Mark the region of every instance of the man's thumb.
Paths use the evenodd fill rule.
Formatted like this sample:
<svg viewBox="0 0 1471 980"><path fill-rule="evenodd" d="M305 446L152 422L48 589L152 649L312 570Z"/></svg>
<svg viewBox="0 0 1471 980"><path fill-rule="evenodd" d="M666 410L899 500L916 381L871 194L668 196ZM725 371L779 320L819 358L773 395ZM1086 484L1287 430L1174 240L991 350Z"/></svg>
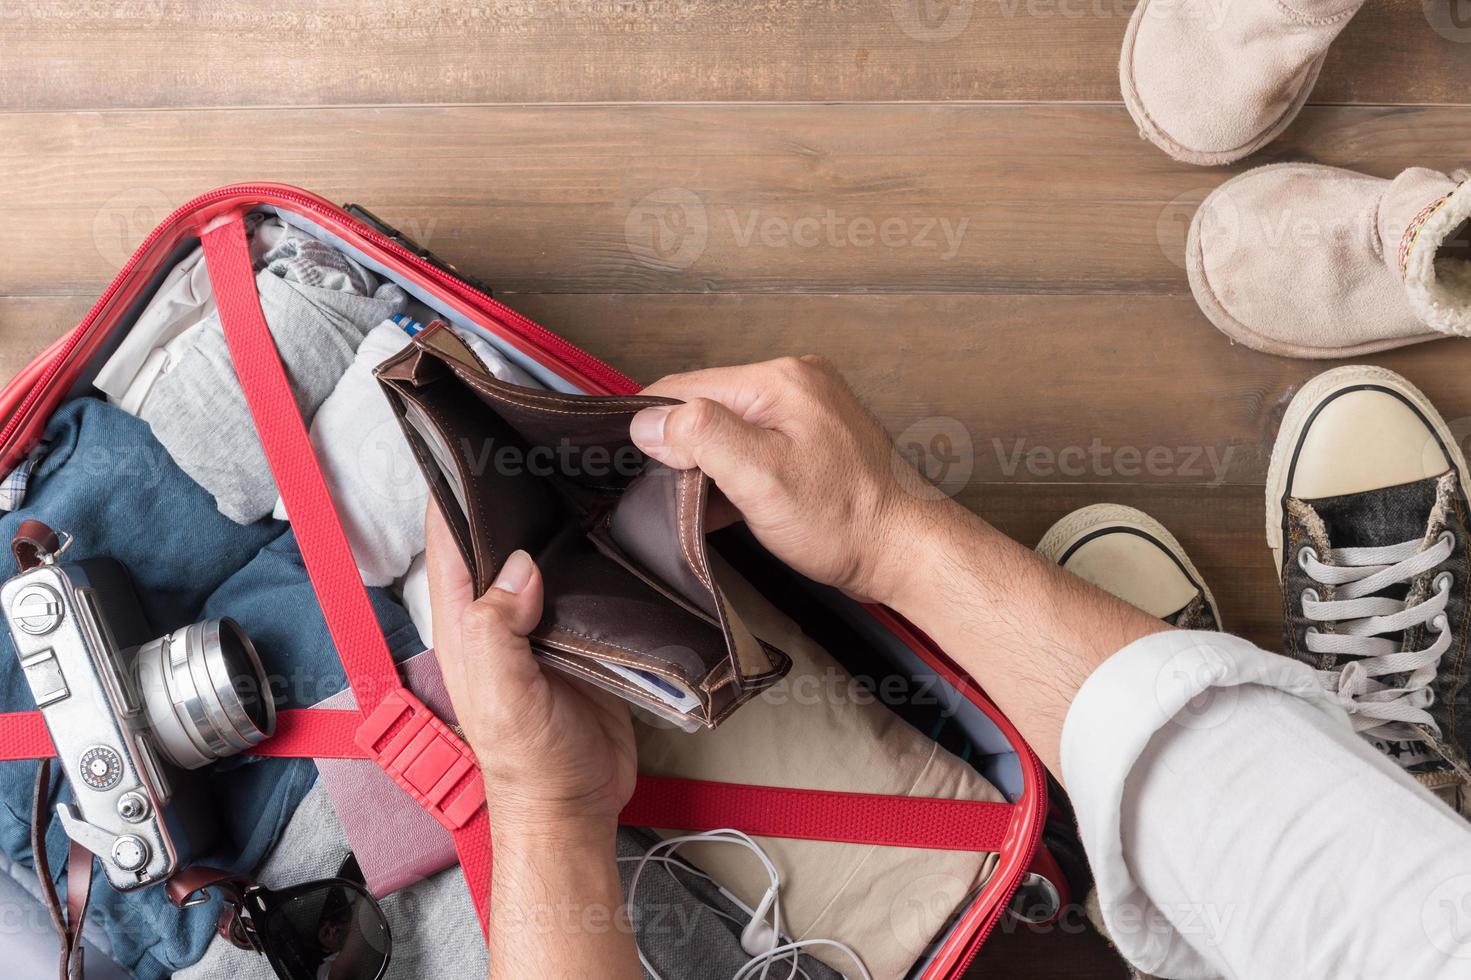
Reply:
<svg viewBox="0 0 1471 980"><path fill-rule="evenodd" d="M632 441L647 455L675 469L700 468L727 491L765 455L772 433L746 421L719 402L701 397L682 404L645 409L634 416L630 429Z"/></svg>

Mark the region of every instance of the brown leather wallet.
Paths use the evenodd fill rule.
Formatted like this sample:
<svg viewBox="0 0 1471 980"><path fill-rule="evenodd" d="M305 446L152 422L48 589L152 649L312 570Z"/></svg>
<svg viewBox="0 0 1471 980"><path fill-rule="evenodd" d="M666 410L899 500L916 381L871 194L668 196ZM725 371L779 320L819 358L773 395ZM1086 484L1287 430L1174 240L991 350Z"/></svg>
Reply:
<svg viewBox="0 0 1471 980"><path fill-rule="evenodd" d="M487 589L507 556L519 548L536 558L546 586L544 614L530 641L541 660L641 705L687 729L715 726L750 697L779 680L791 667L787 655L754 637L734 613L713 576L704 532L709 479L699 470L674 470L642 454L629 440L629 421L638 410L674 401L648 396L585 396L519 386L496 379L451 328L436 322L375 370L471 573L477 595Z"/></svg>

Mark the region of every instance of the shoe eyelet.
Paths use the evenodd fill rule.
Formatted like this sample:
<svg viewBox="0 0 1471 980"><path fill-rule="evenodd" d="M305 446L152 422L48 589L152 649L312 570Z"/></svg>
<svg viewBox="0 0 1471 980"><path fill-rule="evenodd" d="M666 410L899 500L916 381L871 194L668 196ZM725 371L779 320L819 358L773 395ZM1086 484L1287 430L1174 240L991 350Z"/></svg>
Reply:
<svg viewBox="0 0 1471 980"><path fill-rule="evenodd" d="M1447 632L1449 628L1449 623L1446 615L1443 613L1435 616L1430 622L1429 626L1435 633L1440 634Z"/></svg>
<svg viewBox="0 0 1471 980"><path fill-rule="evenodd" d="M1297 561L1299 565L1304 571L1308 571L1308 561L1317 559L1317 552L1310 546L1305 546L1298 551Z"/></svg>
<svg viewBox="0 0 1471 980"><path fill-rule="evenodd" d="M1437 591L1444 591L1448 593L1454 586L1454 575L1449 572L1442 572L1437 575L1433 581L1433 588Z"/></svg>
<svg viewBox="0 0 1471 980"><path fill-rule="evenodd" d="M1453 552L1457 545L1457 538L1454 532L1445 529L1437 538L1437 542L1448 542Z"/></svg>
<svg viewBox="0 0 1471 980"><path fill-rule="evenodd" d="M1318 602L1320 598L1318 592L1314 589L1309 588L1302 591L1300 598L1300 602L1305 605L1309 601L1314 602Z"/></svg>

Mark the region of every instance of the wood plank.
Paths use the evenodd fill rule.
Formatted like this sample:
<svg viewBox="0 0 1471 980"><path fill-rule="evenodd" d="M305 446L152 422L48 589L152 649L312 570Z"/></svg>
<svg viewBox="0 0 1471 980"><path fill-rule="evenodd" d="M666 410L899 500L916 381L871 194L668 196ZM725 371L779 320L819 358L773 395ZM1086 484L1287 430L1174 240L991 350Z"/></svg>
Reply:
<svg viewBox="0 0 1471 980"><path fill-rule="evenodd" d="M0 297L0 382L7 382L39 354L45 347L80 321L95 301L96 296L69 296L38 299L27 297Z"/></svg>
<svg viewBox="0 0 1471 980"><path fill-rule="evenodd" d="M858 4L829 0L548 3L541 0L487 0L472 7L397 4L390 0L326 0L303 7L253 0L231 3L125 1L102 5L23 4L0 14L0 109L518 102L1055 100L1118 101L1118 51L1133 0L895 0ZM1450 2L1422 5L1421 0L1377 0L1364 8L1331 51L1314 98L1327 103L1439 103L1463 101L1471 54L1467 28L1453 21Z"/></svg>
<svg viewBox="0 0 1471 980"><path fill-rule="evenodd" d="M98 290L141 237L174 206L213 186L245 179L279 179L340 199L362 201L462 266L507 290L531 292L884 291L1178 291L1184 289L1183 241L1193 207L1230 172L1180 167L1137 138L1122 108L1099 106L874 106L494 107L0 114L0 205L7 219L0 227L0 296ZM1450 169L1471 158L1471 108L1337 108L1310 109L1273 156L1305 158L1391 176L1410 164Z"/></svg>

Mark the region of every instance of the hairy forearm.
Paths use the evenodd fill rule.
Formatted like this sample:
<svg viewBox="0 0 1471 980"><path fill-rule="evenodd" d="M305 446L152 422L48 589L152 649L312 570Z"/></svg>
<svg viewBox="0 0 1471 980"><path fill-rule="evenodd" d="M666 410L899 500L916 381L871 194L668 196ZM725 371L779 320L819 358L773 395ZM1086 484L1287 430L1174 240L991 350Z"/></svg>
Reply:
<svg viewBox="0 0 1471 980"><path fill-rule="evenodd" d="M1061 779L1060 742L1064 718L1080 686L1103 660L1132 641L1167 628L1165 624L1066 572L1006 536L960 506L951 504L925 511L903 548L909 553L896 559L909 572L896 587L890 604L929 635L988 691L1052 772Z"/></svg>
<svg viewBox="0 0 1471 980"><path fill-rule="evenodd" d="M564 827L541 827L527 830L509 829L495 834L489 943L489 980L523 980L528 977L573 980L594 976L608 980L639 980L642 976L621 890L615 856L615 826L577 824Z"/></svg>

